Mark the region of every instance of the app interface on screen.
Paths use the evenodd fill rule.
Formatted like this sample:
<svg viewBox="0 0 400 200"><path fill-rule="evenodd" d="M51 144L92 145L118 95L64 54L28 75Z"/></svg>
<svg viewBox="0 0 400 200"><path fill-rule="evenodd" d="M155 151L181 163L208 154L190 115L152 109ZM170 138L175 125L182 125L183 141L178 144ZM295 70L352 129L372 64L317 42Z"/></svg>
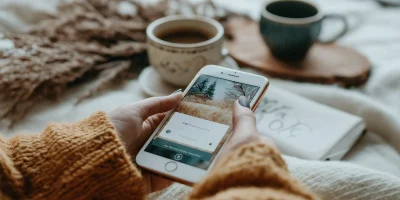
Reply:
<svg viewBox="0 0 400 200"><path fill-rule="evenodd" d="M182 101L170 116L146 148L145 151L167 158L206 170L209 166L224 142L227 138L231 128L233 104L240 96L245 96L251 101L259 89L259 87L232 81L207 75L201 75L196 81L184 97Z"/></svg>

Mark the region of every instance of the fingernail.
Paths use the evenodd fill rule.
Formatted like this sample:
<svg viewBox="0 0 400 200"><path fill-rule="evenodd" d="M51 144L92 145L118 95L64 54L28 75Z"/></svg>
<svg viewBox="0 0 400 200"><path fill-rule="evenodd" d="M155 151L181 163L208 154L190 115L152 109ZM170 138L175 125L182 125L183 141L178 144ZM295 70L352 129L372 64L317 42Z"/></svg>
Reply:
<svg viewBox="0 0 400 200"><path fill-rule="evenodd" d="M171 94L171 95L182 91L182 89L181 88L177 90L172 93Z"/></svg>
<svg viewBox="0 0 400 200"><path fill-rule="evenodd" d="M239 104L244 107L250 108L250 103L246 97L244 96L240 96L238 100Z"/></svg>

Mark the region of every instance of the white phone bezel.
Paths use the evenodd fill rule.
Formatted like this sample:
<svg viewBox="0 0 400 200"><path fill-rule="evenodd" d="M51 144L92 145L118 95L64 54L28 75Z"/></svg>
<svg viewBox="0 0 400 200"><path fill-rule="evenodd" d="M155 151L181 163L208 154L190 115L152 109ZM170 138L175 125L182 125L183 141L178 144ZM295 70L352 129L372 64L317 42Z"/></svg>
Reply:
<svg viewBox="0 0 400 200"><path fill-rule="evenodd" d="M199 181L203 177L207 174L207 172L213 168L215 162L219 156L220 152L218 152L216 156L210 165L207 170L205 170L166 158L144 151L144 150L165 122L165 121L171 114L175 110L171 110L168 114L163 120L152 134L140 151L136 157L136 163L140 166L151 171L155 172L181 182L188 184L192 184ZM253 108L256 102L258 102L259 96L264 93L269 83L267 78L257 75L239 71L217 66L213 65L207 65L200 70L196 75L183 93L183 97L187 93L188 89L192 86L199 76L203 74L225 79L256 86L260 87L256 94L250 103L250 107ZM175 161L178 167L175 171L169 172L165 170L166 163L171 161Z"/></svg>

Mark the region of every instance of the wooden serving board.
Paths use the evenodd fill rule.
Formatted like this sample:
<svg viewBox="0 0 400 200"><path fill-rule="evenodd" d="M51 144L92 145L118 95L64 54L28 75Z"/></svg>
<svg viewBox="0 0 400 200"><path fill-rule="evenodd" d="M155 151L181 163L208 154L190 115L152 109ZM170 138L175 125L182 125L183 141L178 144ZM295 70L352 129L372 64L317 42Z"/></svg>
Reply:
<svg viewBox="0 0 400 200"><path fill-rule="evenodd" d="M345 87L350 87L362 85L367 81L371 70L371 65L367 58L351 48L333 44L326 45L320 44L314 44L303 61L289 63L280 61L273 57L263 40L259 32L259 28L258 23L245 18L238 17L230 19L227 23L227 27L228 33L232 36L232 40L227 43L230 55L243 67L252 67L263 71L270 76L297 81L327 84L338 84Z"/></svg>

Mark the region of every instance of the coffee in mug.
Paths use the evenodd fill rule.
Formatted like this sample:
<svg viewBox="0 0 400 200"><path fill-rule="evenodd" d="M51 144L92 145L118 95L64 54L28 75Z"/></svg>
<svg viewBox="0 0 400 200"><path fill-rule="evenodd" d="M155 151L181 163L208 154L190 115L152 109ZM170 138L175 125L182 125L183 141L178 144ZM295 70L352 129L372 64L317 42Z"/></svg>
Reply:
<svg viewBox="0 0 400 200"><path fill-rule="evenodd" d="M164 34L166 35L161 35L160 38L165 41L173 43L190 44L203 42L210 39L212 36L207 35L207 34L192 30L176 30L169 33Z"/></svg>
<svg viewBox="0 0 400 200"><path fill-rule="evenodd" d="M187 86L201 68L210 64L219 64L227 54L223 49L224 30L222 25L214 19L200 16L194 16L190 17L175 15L177 16L170 16L159 19L151 23L146 30L147 38L148 50L147 50L150 63L155 69L163 80L174 85L182 87Z"/></svg>
<svg viewBox="0 0 400 200"><path fill-rule="evenodd" d="M274 0L266 3L263 8L260 23L260 31L264 40L268 46L272 54L278 59L286 61L298 61L303 59L314 42L329 43L333 42L345 34L348 28L347 22L345 17L341 15L323 15L320 9L314 4L308 1L298 0ZM325 19L334 19L342 21L344 25L344 27L341 32L329 40L323 41L319 39L322 23Z"/></svg>

